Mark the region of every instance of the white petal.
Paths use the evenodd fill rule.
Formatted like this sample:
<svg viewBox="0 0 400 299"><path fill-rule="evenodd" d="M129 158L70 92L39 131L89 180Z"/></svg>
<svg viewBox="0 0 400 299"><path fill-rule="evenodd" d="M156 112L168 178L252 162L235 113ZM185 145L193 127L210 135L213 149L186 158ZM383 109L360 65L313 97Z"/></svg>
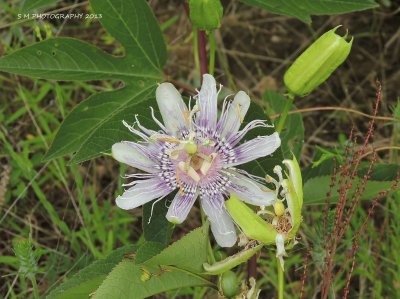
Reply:
<svg viewBox="0 0 400 299"><path fill-rule="evenodd" d="M218 194L214 197L201 197L201 203L202 207L210 222L211 226L211 230L218 244L222 247L232 247L236 243L237 237L234 224L232 218L228 213L225 206L224 201L221 194Z"/></svg>
<svg viewBox="0 0 400 299"><path fill-rule="evenodd" d="M201 88L199 94L197 95L198 99L198 104L200 111L196 120L197 125L204 128L208 128L214 130L216 126L217 122L217 99L218 95L216 87L216 82L213 76L207 74L203 74L203 80Z"/></svg>
<svg viewBox="0 0 400 299"><path fill-rule="evenodd" d="M276 199L275 192L251 179L247 177L236 172L231 171L229 178L231 184L226 186L227 191L237 196L241 200L250 204L260 206L268 206L272 204Z"/></svg>
<svg viewBox="0 0 400 299"><path fill-rule="evenodd" d="M278 133L276 132L271 135L267 136L260 136L244 143L240 145L233 149L236 157L236 161L225 166L230 167L240 165L257 159L271 154L277 150L281 144L281 140Z"/></svg>
<svg viewBox="0 0 400 299"><path fill-rule="evenodd" d="M181 96L177 89L170 83L163 83L158 86L156 93L156 98L161 115L165 126L168 131L168 133L176 137L180 137L179 134L182 130L182 128L187 128L188 125L184 114L188 109Z"/></svg>
<svg viewBox="0 0 400 299"><path fill-rule="evenodd" d="M183 196L182 195L179 190L178 192L174 198L170 206L169 207L166 217L169 221L175 224L179 224L183 222L187 217L197 197L196 189L195 188L189 192L185 192Z"/></svg>
<svg viewBox="0 0 400 299"><path fill-rule="evenodd" d="M221 124L222 129L221 136L222 137L228 136L238 132L242 122L249 108L250 104L250 99L248 95L243 91L239 91L234 98L233 102L230 105L227 112L227 117L223 124Z"/></svg>
<svg viewBox="0 0 400 299"><path fill-rule="evenodd" d="M124 142L117 143L112 146L112 155L116 160L120 162L147 172L152 173L159 172L155 167L156 163L149 158L148 153L151 151L146 151L146 147L142 145L136 144L138 143L124 141Z"/></svg>
<svg viewBox="0 0 400 299"><path fill-rule="evenodd" d="M166 195L170 193L171 189L166 185L157 177L149 179L138 181L134 186L125 191L122 195L117 197L116 202L117 206L123 209L128 210L133 209L142 205L152 200Z"/></svg>

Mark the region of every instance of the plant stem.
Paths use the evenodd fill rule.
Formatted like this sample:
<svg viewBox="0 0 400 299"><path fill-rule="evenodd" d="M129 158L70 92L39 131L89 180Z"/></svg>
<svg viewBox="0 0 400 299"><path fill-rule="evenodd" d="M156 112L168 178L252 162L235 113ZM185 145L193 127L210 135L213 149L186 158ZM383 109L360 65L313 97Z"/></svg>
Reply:
<svg viewBox="0 0 400 299"><path fill-rule="evenodd" d="M248 279L252 277L256 279L257 275L257 254L256 254L250 258L247 264Z"/></svg>
<svg viewBox="0 0 400 299"><path fill-rule="evenodd" d="M205 32L203 31L198 31L198 47L200 63L200 73L201 77L208 72L207 58L206 47L206 43Z"/></svg>
<svg viewBox="0 0 400 299"><path fill-rule="evenodd" d="M198 37L197 30L193 28L192 35L193 33L193 50L194 56L195 68L197 73L200 72L199 52Z"/></svg>
<svg viewBox="0 0 400 299"><path fill-rule="evenodd" d="M33 276L31 279L31 281L33 289L34 298L37 299L41 298L39 296L39 292L37 282L35 277Z"/></svg>
<svg viewBox="0 0 400 299"><path fill-rule="evenodd" d="M207 234L207 252L208 262L212 264L214 264L216 261L211 243L210 241L209 234ZM200 206L201 216L201 220L203 226L207 221L208 221L204 212L202 208Z"/></svg>
<svg viewBox="0 0 400 299"><path fill-rule="evenodd" d="M209 34L209 47L210 45L209 54L209 73L212 75L214 75L215 57L215 49L216 47L215 42L215 38L214 31L211 31Z"/></svg>
<svg viewBox="0 0 400 299"><path fill-rule="evenodd" d="M375 116L360 112L360 111L353 109L345 107L330 106L326 106L324 107L312 107L292 110L288 112L288 115L299 113L315 112L322 111L343 111L356 114L370 119L384 121L391 121L395 122L399 120L399 118L383 116ZM277 113L279 114L270 115L270 118L273 119L280 117L281 114Z"/></svg>
<svg viewBox="0 0 400 299"><path fill-rule="evenodd" d="M294 95L290 94L288 96L288 100L285 105L278 123L276 130L279 134L281 132L283 128L289 111L293 103L294 99Z"/></svg>
<svg viewBox="0 0 400 299"><path fill-rule="evenodd" d="M284 297L284 279L283 270L281 266L280 262L278 258L276 258L277 263L278 279L278 299L283 299Z"/></svg>

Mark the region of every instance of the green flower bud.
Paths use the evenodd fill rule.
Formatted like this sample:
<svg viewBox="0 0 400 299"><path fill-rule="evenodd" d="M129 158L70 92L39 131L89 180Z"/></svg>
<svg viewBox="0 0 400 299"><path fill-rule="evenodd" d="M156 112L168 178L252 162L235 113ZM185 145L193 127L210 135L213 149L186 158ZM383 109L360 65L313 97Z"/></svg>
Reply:
<svg viewBox="0 0 400 299"><path fill-rule="evenodd" d="M201 30L211 31L220 27L220 21L223 15L223 8L219 0L189 0L190 14L190 18L193 26Z"/></svg>
<svg viewBox="0 0 400 299"><path fill-rule="evenodd" d="M229 298L234 296L238 294L239 290L238 284L238 279L237 275L233 272L232 271L228 271L224 273L223 273L220 278L220 287L224 295L225 296Z"/></svg>
<svg viewBox="0 0 400 299"><path fill-rule="evenodd" d="M267 245L275 243L275 240L277 233L274 227L269 223L265 221L243 202L238 199L235 195L231 194L230 200L225 201L226 208L235 222L239 225L243 232L246 236L252 239L257 240Z"/></svg>
<svg viewBox="0 0 400 299"><path fill-rule="evenodd" d="M343 37L335 33L336 29L341 26L338 26L324 34L319 38L300 55L286 72L284 76L284 83L291 94L299 96L303 96L308 94L321 84L342 64L349 54L352 46L353 38L348 42L346 40L347 34Z"/></svg>

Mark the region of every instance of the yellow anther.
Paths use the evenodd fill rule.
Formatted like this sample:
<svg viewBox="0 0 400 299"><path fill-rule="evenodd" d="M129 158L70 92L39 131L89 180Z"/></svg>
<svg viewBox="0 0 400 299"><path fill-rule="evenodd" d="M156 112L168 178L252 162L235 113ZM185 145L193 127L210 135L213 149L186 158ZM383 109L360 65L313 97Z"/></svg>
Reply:
<svg viewBox="0 0 400 299"><path fill-rule="evenodd" d="M177 139L169 138L168 138L161 137L156 139L159 141L173 143L180 144L181 142L181 141Z"/></svg>
<svg viewBox="0 0 400 299"><path fill-rule="evenodd" d="M282 216L285 212L285 207L283 203L281 201L277 200L273 205L274 211L277 216Z"/></svg>
<svg viewBox="0 0 400 299"><path fill-rule="evenodd" d="M186 110L183 112L183 114L185 119L188 125L190 125L190 120L189 115L190 117L190 111Z"/></svg>
<svg viewBox="0 0 400 299"><path fill-rule="evenodd" d="M180 178L179 168L177 166L176 171L176 175L177 181L179 188L180 195L183 196L184 194L183 188L182 185Z"/></svg>

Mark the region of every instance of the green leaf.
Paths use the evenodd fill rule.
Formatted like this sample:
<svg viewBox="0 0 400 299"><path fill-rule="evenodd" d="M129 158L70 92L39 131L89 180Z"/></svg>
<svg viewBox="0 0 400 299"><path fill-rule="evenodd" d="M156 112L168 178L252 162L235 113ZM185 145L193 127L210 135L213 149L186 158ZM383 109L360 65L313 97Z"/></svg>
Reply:
<svg viewBox="0 0 400 299"><path fill-rule="evenodd" d="M115 57L88 43L72 38L51 38L47 40L28 46L0 59L0 70L16 74L46 79L59 80L91 80L114 79L129 80L147 77L157 79L159 78L159 72L149 72L143 68L131 67L132 63L127 57L121 58Z"/></svg>
<svg viewBox="0 0 400 299"><path fill-rule="evenodd" d="M22 5L21 10L20 8L21 13L25 13L30 12L34 10L44 10L42 9L53 5L58 2L60 2L60 0L24 0Z"/></svg>
<svg viewBox="0 0 400 299"><path fill-rule="evenodd" d="M247 163L239 166L239 168L245 170L251 174L256 176L265 177L266 174L273 175L273 168L277 165L281 165L283 160L282 147L279 147L273 154ZM263 111L263 109L256 103L252 102L242 125L242 128L251 121L256 119L265 120L268 125L272 125L273 123ZM243 139L242 143L243 141L250 140L259 136L271 135L275 132L275 128L271 127L266 128L256 128L248 132Z"/></svg>
<svg viewBox="0 0 400 299"><path fill-rule="evenodd" d="M125 254L135 252L138 246L126 246L116 250L104 259L96 261L76 274L51 292L45 299L87 299L89 294L95 291L106 277L119 262L121 262Z"/></svg>
<svg viewBox="0 0 400 299"><path fill-rule="evenodd" d="M98 289L92 299L139 299L144 298L163 292L170 290L186 287L211 285L210 282L198 275L197 275L171 267L160 268L155 266L146 266L134 264L135 261L125 260L116 266L104 282ZM151 276L149 280L143 282L140 278L144 271L149 272Z"/></svg>
<svg viewBox="0 0 400 299"><path fill-rule="evenodd" d="M146 241L146 242L142 244L136 253L135 262L138 264L142 263L148 260L154 256L160 253L165 247L165 245L158 242L151 242Z"/></svg>
<svg viewBox="0 0 400 299"><path fill-rule="evenodd" d="M157 74L166 61L166 46L159 26L153 14L146 1L142 0L133 0L129 1L123 0L91 0L90 2L95 12L99 14L101 13L103 17L99 19L104 28L121 43L125 49L127 60L136 68L143 70L151 70Z"/></svg>
<svg viewBox="0 0 400 299"><path fill-rule="evenodd" d="M122 126L122 119L132 123L134 115L144 111L144 106L148 107L148 100L153 97L156 85L161 80L161 69L166 59L166 48L161 31L150 8L145 0L134 0L130 1L118 0L91 0L91 4L95 13L102 16L100 21L107 31L113 35L124 47L126 53L125 57L115 57L88 43L70 38L54 38L26 47L0 59L0 70L16 74L55 80L121 80L125 82L125 87L117 90L94 95L78 105L67 117L58 132L47 155L46 159L51 159L68 154L76 154L71 162L80 162L94 157L110 149L112 144L132 136L126 128ZM147 109L146 116L150 113Z"/></svg>
<svg viewBox="0 0 400 299"><path fill-rule="evenodd" d="M207 251L208 229L208 224L194 230L182 238L165 249L159 254L150 259L146 264L153 265L163 265L174 266L178 268L196 273L200 273L204 272L202 265L207 261Z"/></svg>
<svg viewBox="0 0 400 299"><path fill-rule="evenodd" d="M292 152L298 160L300 157L304 141L304 127L303 120L301 114L292 114L287 116L284 130L282 131L280 135L282 143L281 145L284 158L292 159ZM267 114L273 114L280 113L283 111L286 101L289 101L285 97L273 91L265 91L263 98L267 106ZM292 105L291 110L296 109L296 105Z"/></svg>
<svg viewBox="0 0 400 299"><path fill-rule="evenodd" d="M328 193L331 180L331 176L318 176L310 179L306 181L303 188L304 196L304 203L309 205L314 204L325 204L326 200L326 194ZM378 195L379 192L390 189L392 182L390 181L379 181L369 180L363 193L360 200L371 200ZM332 204L337 202L339 198L339 193L336 191L339 189L339 185L337 184L333 187L330 201ZM357 184L363 179L356 177L353 182L353 187L348 194L348 198L354 196Z"/></svg>
<svg viewBox="0 0 400 299"><path fill-rule="evenodd" d="M374 8L379 6L375 1L371 0L300 0L292 1L270 0L241 0L241 2L265 9L270 12L276 14L294 17L306 23L311 23L311 15L335 15Z"/></svg>
<svg viewBox="0 0 400 299"><path fill-rule="evenodd" d="M195 271L202 271L202 264L207 260L206 251L208 227L204 226L193 231L158 254L149 260L141 264L131 260L125 260L118 264L97 290L94 299L132 299L148 297L165 291L184 287L197 286L211 286L213 284L200 275L195 273ZM144 279L143 273L148 273Z"/></svg>
<svg viewBox="0 0 400 299"><path fill-rule="evenodd" d="M70 163L77 163L95 157L100 153L108 151L114 143L124 140L133 140L134 136L122 123L122 119L132 124L136 113L147 117L140 118L145 126L152 127L154 122L150 118L150 111L149 106L154 106L156 102L149 98L154 97L156 84L146 81L133 81L126 87L118 90L96 94L76 106L64 121L57 134L50 149L47 154L47 160L71 153L76 153Z"/></svg>
<svg viewBox="0 0 400 299"><path fill-rule="evenodd" d="M144 235L144 238L148 241L158 242L166 246L169 242L173 229L173 225L165 217L167 213L168 209L165 203L169 200L173 201L172 200L175 194L173 193L168 196L164 199L157 203L153 205L154 201L148 203L143 206L143 212L142 223Z"/></svg>

